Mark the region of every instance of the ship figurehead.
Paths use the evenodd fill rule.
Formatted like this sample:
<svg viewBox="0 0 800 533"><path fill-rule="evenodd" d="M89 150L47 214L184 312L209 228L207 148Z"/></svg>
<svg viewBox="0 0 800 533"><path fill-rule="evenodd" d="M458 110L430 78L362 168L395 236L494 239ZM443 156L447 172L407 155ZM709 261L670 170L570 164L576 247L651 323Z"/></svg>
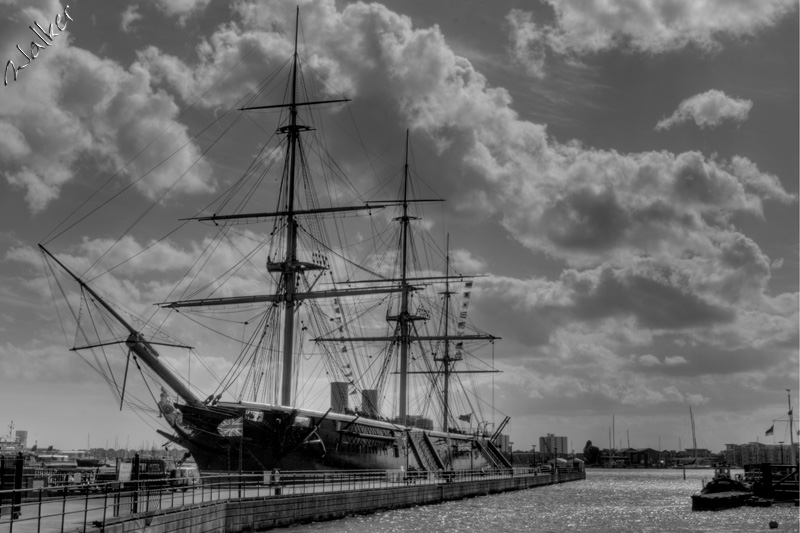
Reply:
<svg viewBox="0 0 800 533"><path fill-rule="evenodd" d="M176 408L172 400L166 390L162 386L160 397L158 404L161 414L171 426L180 425L183 423L182 413Z"/></svg>

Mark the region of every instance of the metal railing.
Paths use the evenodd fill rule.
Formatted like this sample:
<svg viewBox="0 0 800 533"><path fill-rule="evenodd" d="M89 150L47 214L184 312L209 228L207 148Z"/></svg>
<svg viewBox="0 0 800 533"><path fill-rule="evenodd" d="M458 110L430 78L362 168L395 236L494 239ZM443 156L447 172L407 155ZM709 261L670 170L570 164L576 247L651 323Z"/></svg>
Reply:
<svg viewBox="0 0 800 533"><path fill-rule="evenodd" d="M172 508L222 501L346 491L383 489L415 484L429 484L450 483L529 476L541 477L542 485L553 478L553 473L543 473L528 467L517 467L512 469L500 469L465 471L405 471L401 470L347 471L277 471L237 473L206 473L200 478L179 479L169 478L133 481L53 486L0 491L0 533L86 531L106 524L107 520Z"/></svg>

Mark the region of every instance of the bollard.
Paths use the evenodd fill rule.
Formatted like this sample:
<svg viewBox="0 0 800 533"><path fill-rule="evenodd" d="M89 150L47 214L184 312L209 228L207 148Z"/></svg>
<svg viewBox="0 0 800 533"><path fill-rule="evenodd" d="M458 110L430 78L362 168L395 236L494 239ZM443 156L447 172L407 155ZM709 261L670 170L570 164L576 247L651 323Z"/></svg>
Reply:
<svg viewBox="0 0 800 533"><path fill-rule="evenodd" d="M13 507L12 508L12 519L19 519L21 515L22 487L23 473L23 466L24 460L22 452L19 452L15 459L14 486L15 491L12 496Z"/></svg>
<svg viewBox="0 0 800 533"><path fill-rule="evenodd" d="M281 495L280 476L280 470L275 468L272 472L272 482L274 485L274 495Z"/></svg>

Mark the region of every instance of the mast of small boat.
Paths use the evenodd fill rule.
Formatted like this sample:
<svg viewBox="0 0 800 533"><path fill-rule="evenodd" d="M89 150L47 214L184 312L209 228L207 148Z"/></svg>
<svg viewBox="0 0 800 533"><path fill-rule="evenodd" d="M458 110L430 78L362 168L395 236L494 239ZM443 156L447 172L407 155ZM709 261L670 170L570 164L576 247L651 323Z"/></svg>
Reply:
<svg viewBox="0 0 800 533"><path fill-rule="evenodd" d="M690 414L691 427L692 435L693 449L694 465L697 466L697 448L695 430L695 425L691 405L689 406Z"/></svg>
<svg viewBox="0 0 800 533"><path fill-rule="evenodd" d="M798 459L795 455L794 443L793 438L794 434L793 423L793 411L792 407L790 389L786 389L787 393L789 409L788 413L789 419L790 446L790 463L794 465L798 465Z"/></svg>

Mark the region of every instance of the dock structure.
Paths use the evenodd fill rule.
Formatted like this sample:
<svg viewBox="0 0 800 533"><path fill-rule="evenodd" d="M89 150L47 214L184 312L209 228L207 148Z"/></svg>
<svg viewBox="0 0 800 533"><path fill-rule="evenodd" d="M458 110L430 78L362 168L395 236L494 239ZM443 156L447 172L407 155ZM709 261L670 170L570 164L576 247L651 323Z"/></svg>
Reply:
<svg viewBox="0 0 800 533"><path fill-rule="evenodd" d="M764 463L745 466L745 478L753 481L753 492L758 497L776 501L791 501L798 502L800 498L800 467L796 464L777 464Z"/></svg>
<svg viewBox="0 0 800 533"><path fill-rule="evenodd" d="M542 473L527 467L486 471L443 471L421 472L388 471L346 472L267 472L242 476L230 475L204 477L201 484L190 487L171 487L168 480L135 484L109 484L81 492L65 488L59 493L40 489L5 495L6 506L0 505L0 533L20 533L44 531L72 531L122 533L131 531L203 533L261 531L303 523L336 519L358 514L364 514L543 486L586 479L583 470ZM21 503L10 506L10 496Z"/></svg>

